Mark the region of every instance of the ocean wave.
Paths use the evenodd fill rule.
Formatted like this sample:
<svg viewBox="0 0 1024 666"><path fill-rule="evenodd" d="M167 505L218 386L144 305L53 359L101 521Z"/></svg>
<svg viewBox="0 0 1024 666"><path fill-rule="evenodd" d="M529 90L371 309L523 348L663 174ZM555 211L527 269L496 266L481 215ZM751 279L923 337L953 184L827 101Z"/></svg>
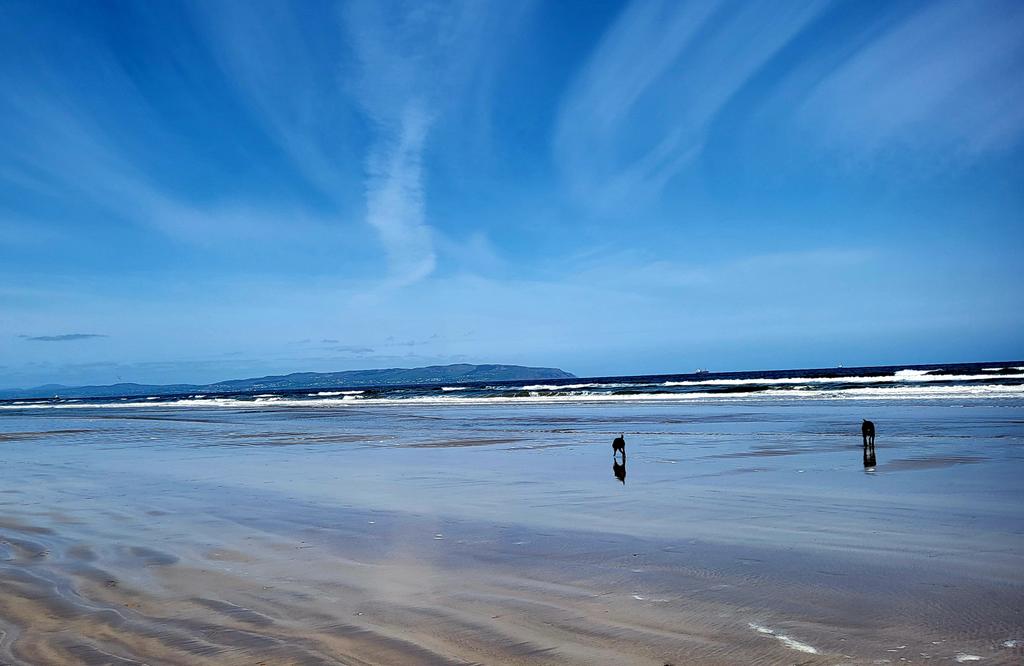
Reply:
<svg viewBox="0 0 1024 666"><path fill-rule="evenodd" d="M613 383L583 383L581 384L566 384L562 385L552 384L541 384L521 386L516 390L527 391L552 391L569 390L589 388L613 388L630 385L631 384Z"/></svg>
<svg viewBox="0 0 1024 666"><path fill-rule="evenodd" d="M964 375L942 374L928 374L933 371L911 370L900 370L891 375L834 377L794 377L756 378L667 381L659 385L669 387L726 385L741 386L748 385L824 384L861 384L908 382L936 382L1020 379L1024 379L1024 374L1006 374L1000 375L984 374Z"/></svg>
<svg viewBox="0 0 1024 666"><path fill-rule="evenodd" d="M907 385L894 387L859 387L843 389L781 388L753 391L712 392L614 393L579 391L556 394L535 392L523 395L477 396L434 395L401 397L362 397L351 395L310 399L275 396L271 399L226 397L201 399L185 398L163 402L139 401L133 402L91 403L5 404L0 409L18 409L147 408L190 407L233 408L346 407L400 405L436 406L459 405L590 403L669 402L714 402L776 400L924 400L991 398L1024 399L1024 385L963 385L945 386Z"/></svg>
<svg viewBox="0 0 1024 666"><path fill-rule="evenodd" d="M1024 399L1024 374L1015 366L983 368L979 365L921 369L881 369L887 374L838 376L829 371L806 372L792 371L792 375L823 373L832 376L777 376L784 373L767 373L775 376L719 378L649 377L594 379L562 384L551 382L523 385L492 384L412 387L381 387L361 389L312 391L300 394L280 391L255 394L154 396L81 399L77 398L27 399L0 403L0 409L28 409L58 407L197 407L253 409L371 405L460 405L514 403L564 403L658 401L681 402L803 400L948 399L990 397ZM960 367L965 374L955 374Z"/></svg>
<svg viewBox="0 0 1024 666"><path fill-rule="evenodd" d="M647 386L652 386L656 385L652 383L632 382L594 382L590 383L566 384L544 384L528 385L517 387L511 390L528 391L556 391L590 389L596 389L601 390L625 388L641 388Z"/></svg>

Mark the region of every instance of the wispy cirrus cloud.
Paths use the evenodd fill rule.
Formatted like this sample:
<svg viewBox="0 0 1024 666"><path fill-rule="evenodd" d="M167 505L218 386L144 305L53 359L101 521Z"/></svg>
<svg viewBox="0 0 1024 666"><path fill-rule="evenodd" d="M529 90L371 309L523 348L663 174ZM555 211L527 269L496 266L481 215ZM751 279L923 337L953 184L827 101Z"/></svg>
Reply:
<svg viewBox="0 0 1024 666"><path fill-rule="evenodd" d="M552 152L572 196L596 210L640 205L711 148L709 141L727 135L746 160L785 164L784 155L763 149L777 144L785 153L833 150L846 162L883 155L930 155L967 161L1020 146L1024 133L1024 5L1012 0L942 1L915 5L885 5L852 15L848 8L835 3L699 2L633 0L610 27L562 101ZM740 110L731 103L743 98L745 106Z"/></svg>
<svg viewBox="0 0 1024 666"><path fill-rule="evenodd" d="M563 100L555 132L554 157L573 195L579 200L599 209L657 193L668 181L700 153L710 125L727 101L775 54L826 7L827 3L805 2L774 3L674 2L667 0L633 0L612 25Z"/></svg>
<svg viewBox="0 0 1024 666"><path fill-rule="evenodd" d="M486 69L493 66L494 34L503 28L502 15L521 16L522 9L469 1L381 2L357 0L327 12L311 12L301 3L278 3L258 8L220 3L195 3L191 6L211 51L260 124L298 170L342 214L353 212L352 179L362 178L366 223L374 231L387 258L387 285L409 285L431 274L437 265L436 234L426 208L427 175L424 160L435 126L448 111L463 111L467 101L475 101L473 88L486 88ZM370 130L368 142L357 128L361 123Z"/></svg>
<svg viewBox="0 0 1024 666"><path fill-rule="evenodd" d="M338 24L337 12L332 6L285 2L269 3L255 7L237 3L191 2L188 6L207 47L247 111L268 137L286 156L292 167L334 204L344 204L350 182L359 175L350 157L359 147L350 126L357 114L344 93L342 81L345 43Z"/></svg>
<svg viewBox="0 0 1024 666"><path fill-rule="evenodd" d="M67 333L69 334L46 335L31 336L27 335L20 335L19 337L27 341L40 342L66 342L109 337L105 334L83 333Z"/></svg>
<svg viewBox="0 0 1024 666"><path fill-rule="evenodd" d="M366 220L378 233L388 253L393 284L410 284L430 274L437 264L433 232L426 218L424 156L432 126L449 105L465 91L496 14L491 6L477 2L440 3L436 2L392 3L357 1L346 7L345 22L358 66L352 90L375 134L366 159Z"/></svg>
<svg viewBox="0 0 1024 666"><path fill-rule="evenodd" d="M104 42L83 37L79 56L103 72L102 92L78 88L61 65L64 54L48 56L56 62L27 60L22 67L0 68L1 80L32 80L32 85L5 85L0 88L0 111L8 121L0 130L5 149L0 156L0 178L17 185L21 192L85 210L157 232L180 243L208 247L236 244L240 239L272 241L275 245L303 243L305 239L326 237L337 222L294 202L269 203L221 192L216 197L196 196L167 185L166 176L153 162L152 155L168 148L166 130L161 125L161 113L140 92L121 62ZM128 132L116 122L129 117L134 131L152 142L152 151L137 151L125 137ZM50 231L37 219L33 237L45 238Z"/></svg>
<svg viewBox="0 0 1024 666"><path fill-rule="evenodd" d="M948 0L923 4L918 10L891 22L890 26L856 50L831 71L823 74L813 62L791 74L790 79L803 80L809 89L801 101L798 90L778 101L777 113L800 110L793 116L804 130L813 131L820 142L862 155L911 148L970 157L1014 147L1024 135L1024 4L1011 0L978 0L970 2Z"/></svg>
<svg viewBox="0 0 1024 666"><path fill-rule="evenodd" d="M393 281L399 286L418 281L431 273L437 264L431 229L426 222L423 177L423 152L430 121L425 112L415 103L410 103L397 126L384 131L382 136L367 157L366 220L378 233L387 252Z"/></svg>

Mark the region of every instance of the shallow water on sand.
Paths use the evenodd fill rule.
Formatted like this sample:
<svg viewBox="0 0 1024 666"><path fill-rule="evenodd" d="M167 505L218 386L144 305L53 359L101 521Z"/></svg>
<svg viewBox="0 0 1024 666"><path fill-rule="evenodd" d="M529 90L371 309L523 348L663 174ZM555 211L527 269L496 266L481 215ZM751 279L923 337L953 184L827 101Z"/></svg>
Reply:
<svg viewBox="0 0 1024 666"><path fill-rule="evenodd" d="M825 401L774 403L414 406L331 408L174 408L12 411L0 415L0 661L31 663L423 663L809 663L948 662L977 655L989 663L1020 663L1024 633L1024 402L977 399L959 402ZM877 424L876 462L865 467L859 432L861 418ZM610 443L621 432L628 441L624 483L616 476Z"/></svg>

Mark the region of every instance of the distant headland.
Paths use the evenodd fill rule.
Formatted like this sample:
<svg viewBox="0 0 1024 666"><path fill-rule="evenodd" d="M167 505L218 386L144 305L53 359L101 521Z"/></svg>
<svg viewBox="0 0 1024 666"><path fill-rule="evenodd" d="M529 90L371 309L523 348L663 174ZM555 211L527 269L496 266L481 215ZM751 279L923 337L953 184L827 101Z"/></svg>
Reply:
<svg viewBox="0 0 1024 666"><path fill-rule="evenodd" d="M150 385L131 383L121 383L110 385L72 387L54 384L25 389L0 389L0 399L25 398L87 398L173 395L197 392L206 393L228 393L262 391L276 391L432 384L570 379L576 376L556 368L495 364L451 364L412 368L400 368L357 370L334 372L303 372L255 378L229 380L205 385L188 384Z"/></svg>

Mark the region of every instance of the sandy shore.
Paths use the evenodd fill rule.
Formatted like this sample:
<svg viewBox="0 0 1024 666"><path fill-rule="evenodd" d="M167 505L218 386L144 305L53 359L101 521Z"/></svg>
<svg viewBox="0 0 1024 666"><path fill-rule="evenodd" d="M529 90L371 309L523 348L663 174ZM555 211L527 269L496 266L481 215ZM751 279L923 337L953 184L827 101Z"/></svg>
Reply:
<svg viewBox="0 0 1024 666"><path fill-rule="evenodd" d="M987 660L1013 662L1020 653L992 654L971 637L972 614L999 606L1006 614L1003 625L973 628L1008 636L1019 629L1019 593L1000 584L952 579L943 571L916 571L912 580L898 580L894 567L835 557L823 558L763 549L726 548L704 543L667 543L608 535L540 533L508 526L494 531L465 521L444 521L380 512L348 512L341 526L324 510L285 504L199 515L152 511L136 514L127 505L108 517L101 531L81 512L62 513L47 507L45 521L2 523L0 591L4 659L14 663L601 663L844 663L879 650L913 661L985 652Z"/></svg>
<svg viewBox="0 0 1024 666"><path fill-rule="evenodd" d="M976 448L968 461L941 451L886 449L874 477L834 469L834 461L859 461L857 448L826 438L814 448L790 434L773 442L760 436L740 446L691 437L681 444L696 468L671 471L674 449L648 433L646 452L635 443L627 485L613 478L603 433L572 434L578 444L552 447L555 430L566 430L565 414L546 411L523 416L534 429L476 432L461 421L429 440L396 417L387 435L325 434L322 414L304 421L297 415L210 414L180 422L176 413L153 418L21 417L4 420L0 504L0 662L35 664L406 664L525 663L533 664L940 663L1021 663L1024 632L1020 507L999 503L1020 489L987 465L996 450ZM959 468L1008 485L941 506L915 492L928 477ZM601 503L569 470L599 458ZM887 496L852 507L845 479ZM902 501L882 490L886 463ZM803 482L808 473L833 468L835 479ZM500 505L519 496L532 518ZM757 483L776 471L785 483ZM456 496L466 510L442 510ZM494 459L513 461L495 476ZM360 488L377 483L376 500ZM799 508L813 493L817 509ZM904 526L931 521L917 532Z"/></svg>

